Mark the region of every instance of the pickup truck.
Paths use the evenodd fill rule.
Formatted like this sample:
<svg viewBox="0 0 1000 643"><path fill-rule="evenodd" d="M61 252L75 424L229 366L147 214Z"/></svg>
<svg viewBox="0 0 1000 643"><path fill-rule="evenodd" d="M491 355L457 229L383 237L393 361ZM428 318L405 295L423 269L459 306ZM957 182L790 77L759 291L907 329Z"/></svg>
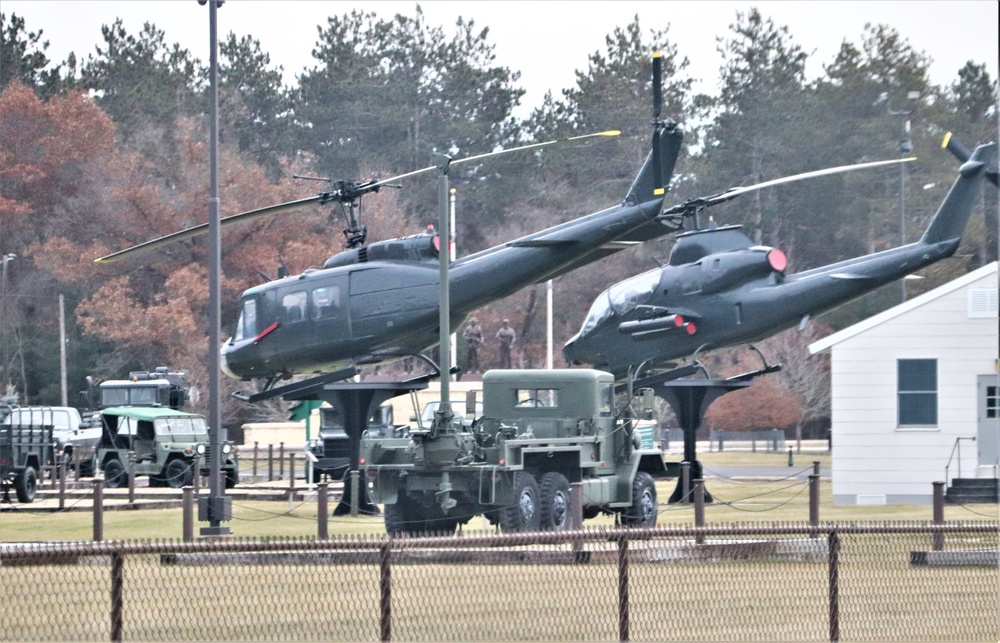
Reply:
<svg viewBox="0 0 1000 643"><path fill-rule="evenodd" d="M8 415L4 418L2 424L22 430L32 428L51 427L52 438L55 442L56 454L62 453L69 469L79 468L80 476L92 476L95 472L95 455L101 435L100 423L92 419L84 419L76 408L55 406L25 406L11 408Z"/></svg>

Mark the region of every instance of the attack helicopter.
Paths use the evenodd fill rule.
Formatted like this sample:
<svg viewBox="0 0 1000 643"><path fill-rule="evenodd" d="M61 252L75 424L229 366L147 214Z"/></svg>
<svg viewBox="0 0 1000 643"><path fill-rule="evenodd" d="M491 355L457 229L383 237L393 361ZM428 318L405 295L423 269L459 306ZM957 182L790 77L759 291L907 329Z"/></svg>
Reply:
<svg viewBox="0 0 1000 643"><path fill-rule="evenodd" d="M291 388L341 380L355 375L359 366L415 355L438 343L439 254L442 244L433 231L397 239L367 243L367 230L360 222L360 200L384 187L399 187L399 181L434 171L445 175L450 167L463 163L480 162L492 156L614 135L619 132L605 132L528 145L455 160L445 157L433 165L388 179L333 182L332 189L314 196L222 218L222 228L311 205L340 204L347 220L345 250L329 258L322 267L255 286L242 293L238 320L231 338L221 346L221 370L237 380L264 379L263 391L247 397L251 402L287 393ZM670 219L661 218L664 196L682 145L683 129L674 121L660 117L662 103L660 55L653 55L653 147L622 201L611 207L455 260L449 267L450 325L456 327L478 307L508 296L530 284L542 282L636 244L676 231ZM119 260L208 232L205 223L97 259L101 264ZM311 375L305 382L275 386L294 375Z"/></svg>
<svg viewBox="0 0 1000 643"><path fill-rule="evenodd" d="M809 317L832 309L955 253L985 178L997 185L996 144L981 145L971 153L948 133L942 144L962 162L959 175L918 242L792 274L786 274L787 259L781 249L756 245L736 226L693 230L677 235L667 264L615 284L596 298L579 332L564 345L563 353L568 362L610 371L626 380L659 363L689 357L693 363L674 369L679 377L697 372L697 357L701 352L752 342L807 321ZM730 199L746 192L740 188L665 210L663 216L694 216L704 208ZM768 366L765 359L764 373L781 367Z"/></svg>

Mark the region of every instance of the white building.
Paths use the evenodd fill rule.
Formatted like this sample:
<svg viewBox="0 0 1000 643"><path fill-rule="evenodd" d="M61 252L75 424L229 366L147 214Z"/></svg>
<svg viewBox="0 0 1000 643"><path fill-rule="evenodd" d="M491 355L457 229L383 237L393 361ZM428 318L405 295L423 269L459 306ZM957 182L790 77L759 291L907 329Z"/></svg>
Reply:
<svg viewBox="0 0 1000 643"><path fill-rule="evenodd" d="M947 465L949 478L996 478L1000 461L1000 395L1000 346L998 340L998 267L996 262L809 345L810 353L831 352L832 400L832 484L835 504L875 504L932 503L934 481L945 481Z"/></svg>

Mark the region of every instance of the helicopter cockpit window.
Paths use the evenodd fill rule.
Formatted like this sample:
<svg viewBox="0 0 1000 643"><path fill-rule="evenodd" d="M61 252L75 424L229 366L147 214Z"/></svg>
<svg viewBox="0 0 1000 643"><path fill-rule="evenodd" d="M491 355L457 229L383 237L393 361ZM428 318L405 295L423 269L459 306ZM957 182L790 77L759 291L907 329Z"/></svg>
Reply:
<svg viewBox="0 0 1000 643"><path fill-rule="evenodd" d="M284 317L286 322L294 322L306 319L306 291L296 291L285 294L282 298L282 306L284 310Z"/></svg>
<svg viewBox="0 0 1000 643"><path fill-rule="evenodd" d="M325 287L317 288L312 291L313 319L324 319L337 316L340 306L340 290L339 286Z"/></svg>
<svg viewBox="0 0 1000 643"><path fill-rule="evenodd" d="M608 295L613 311L620 316L624 315L632 310L637 306L647 303L660 282L660 269L655 269L628 279L608 289Z"/></svg>
<svg viewBox="0 0 1000 643"><path fill-rule="evenodd" d="M601 323L612 315L612 310L609 304L608 291L605 291L596 298L585 319L579 335L582 336L587 334Z"/></svg>
<svg viewBox="0 0 1000 643"><path fill-rule="evenodd" d="M255 299L249 299L243 302L243 306L235 329L234 340L238 341L243 339L255 337L257 334L256 325L257 311Z"/></svg>

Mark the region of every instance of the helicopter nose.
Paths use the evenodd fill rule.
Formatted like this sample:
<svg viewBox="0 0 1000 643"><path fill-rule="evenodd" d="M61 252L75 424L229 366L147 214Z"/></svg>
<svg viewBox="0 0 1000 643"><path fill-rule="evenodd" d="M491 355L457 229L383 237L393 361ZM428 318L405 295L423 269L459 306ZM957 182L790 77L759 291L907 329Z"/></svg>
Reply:
<svg viewBox="0 0 1000 643"><path fill-rule="evenodd" d="M578 359L576 341L576 337L571 339L564 345L563 350L564 357L569 364L574 365L580 365L583 363Z"/></svg>
<svg viewBox="0 0 1000 643"><path fill-rule="evenodd" d="M220 348L220 368L224 374L233 379L241 379L229 366L226 351L226 344L223 344Z"/></svg>

